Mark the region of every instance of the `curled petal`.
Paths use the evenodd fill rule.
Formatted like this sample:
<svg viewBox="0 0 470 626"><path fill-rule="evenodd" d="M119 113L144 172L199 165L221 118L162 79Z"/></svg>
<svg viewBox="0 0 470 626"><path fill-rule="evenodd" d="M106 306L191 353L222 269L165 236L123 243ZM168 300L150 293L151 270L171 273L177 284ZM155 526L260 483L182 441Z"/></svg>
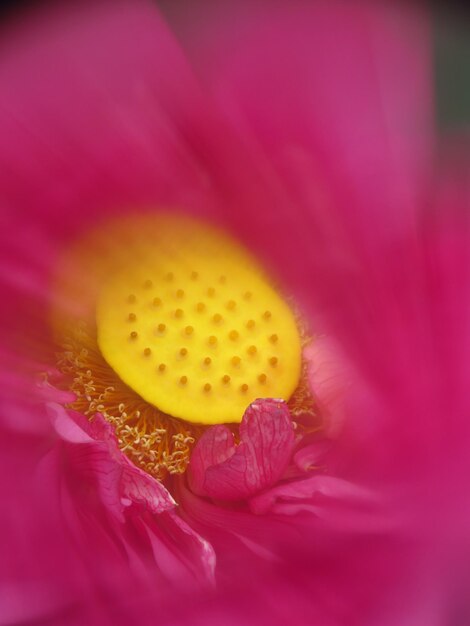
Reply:
<svg viewBox="0 0 470 626"><path fill-rule="evenodd" d="M156 563L168 579L177 582L187 584L192 580L197 580L203 583L214 584L214 578L216 559L214 550L210 543L193 530L175 511L169 511L163 515L159 516L157 524L154 519L145 519L143 525L148 535Z"/></svg>
<svg viewBox="0 0 470 626"><path fill-rule="evenodd" d="M176 504L171 496L161 483L145 472L129 463L124 464L120 484L122 491L124 497L128 498L131 502L149 510L153 513L160 513L166 510L170 510L174 508Z"/></svg>
<svg viewBox="0 0 470 626"><path fill-rule="evenodd" d="M140 510L147 510L153 513L160 513L174 508L175 502L163 485L152 477L131 463L119 448L112 426L98 413L90 423L82 414L65 410L61 405L51 404L48 407L51 418L58 435L69 444L80 444L79 449L69 451L86 475L92 474L96 478L102 501L113 514L122 520L124 509L137 506Z"/></svg>
<svg viewBox="0 0 470 626"><path fill-rule="evenodd" d="M57 433L61 439L70 443L92 443L94 440L79 421L81 416L70 411L66 411L63 406L53 403L48 403L48 412L52 423ZM75 420L71 415L76 416Z"/></svg>
<svg viewBox="0 0 470 626"><path fill-rule="evenodd" d="M238 500L243 499L275 483L282 475L290 460L294 444L294 431L289 411L284 401L272 399L259 399L252 403L245 412L240 428L240 444L236 447L232 433L226 426L218 425L210 428L199 440L192 454L189 470L189 479L192 490L199 495L225 500Z"/></svg>
<svg viewBox="0 0 470 626"><path fill-rule="evenodd" d="M75 394L72 392L58 389L46 381L42 381L36 388L36 392L38 397L43 399L49 402L54 402L62 404L72 403L76 398Z"/></svg>

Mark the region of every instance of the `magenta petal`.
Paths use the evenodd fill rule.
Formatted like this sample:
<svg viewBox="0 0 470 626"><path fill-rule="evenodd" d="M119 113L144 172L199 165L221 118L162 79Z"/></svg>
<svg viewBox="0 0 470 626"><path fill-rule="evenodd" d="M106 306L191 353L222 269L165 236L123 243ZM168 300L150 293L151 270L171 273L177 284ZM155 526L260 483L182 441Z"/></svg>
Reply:
<svg viewBox="0 0 470 626"><path fill-rule="evenodd" d="M173 509L176 504L172 497L162 484L142 470L128 462L123 465L120 484L123 496L128 499L133 503L147 509L153 513L160 513L167 510Z"/></svg>
<svg viewBox="0 0 470 626"><path fill-rule="evenodd" d="M353 484L343 479L330 476L320 475L316 475L311 477L277 486L269 491L258 496L250 501L253 509L257 512L266 512L267 509L276 502L299 500L306 498L310 498L315 495L321 495L325 497L339 499L354 501L363 501L372 500L373 496L372 492L365 488Z"/></svg>
<svg viewBox="0 0 470 626"><path fill-rule="evenodd" d="M83 472L95 476L102 501L111 513L121 520L125 509L133 506L142 511L148 510L153 513L160 513L174 508L175 502L164 486L148 474L130 462L119 448L112 426L98 413L91 422L79 413L65 410L61 405L49 403L48 410L57 434L72 447L69 452Z"/></svg>
<svg viewBox="0 0 470 626"><path fill-rule="evenodd" d="M353 373L349 364L334 341L330 337L318 336L303 350L303 356L308 365L308 373L310 386L314 394L317 404L320 409L325 420L325 434L329 437L336 437L341 430L344 419L344 405L345 395L352 382Z"/></svg>
<svg viewBox="0 0 470 626"><path fill-rule="evenodd" d="M324 462L325 457L331 448L331 441L324 439L302 447L294 455L293 460L297 468L303 472L307 472Z"/></svg>
<svg viewBox="0 0 470 626"><path fill-rule="evenodd" d="M58 435L64 440L70 443L91 443L94 441L92 437L77 421L72 418L71 414L72 413L59 404L53 403L49 403L47 406L49 416L54 427Z"/></svg>
<svg viewBox="0 0 470 626"><path fill-rule="evenodd" d="M213 547L173 511L169 511L158 518L158 523L151 519L144 522L144 527L150 540L155 560L167 579L187 585L191 580L195 580L213 585L216 559Z"/></svg>
<svg viewBox="0 0 470 626"><path fill-rule="evenodd" d="M278 485L249 499L249 506L252 513L259 515L278 515L291 517L309 514L332 529L343 532L364 533L371 533L395 531L403 525L403 515L392 508L388 499L376 491L344 479L333 476L317 474L303 479Z"/></svg>
<svg viewBox="0 0 470 626"><path fill-rule="evenodd" d="M189 468L189 479L192 490L197 494L223 500L238 500L243 499L273 484L281 477L287 466L291 457L294 444L294 431L288 407L283 400L267 399L258 399L249 406L244 415L240 428L240 444L236 447L233 435L227 426L218 425L211 428L201 437L194 449Z"/></svg>

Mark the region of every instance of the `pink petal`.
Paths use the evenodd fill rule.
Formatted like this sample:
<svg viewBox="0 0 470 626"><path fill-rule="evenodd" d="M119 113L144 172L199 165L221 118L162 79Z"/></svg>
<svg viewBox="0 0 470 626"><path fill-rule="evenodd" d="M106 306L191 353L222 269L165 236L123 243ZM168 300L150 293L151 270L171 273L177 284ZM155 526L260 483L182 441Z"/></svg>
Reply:
<svg viewBox="0 0 470 626"><path fill-rule="evenodd" d="M79 414L77 416L77 420L73 419L71 411L66 411L62 405L50 403L48 406L49 415L57 433L62 439L71 443L90 443L94 441L90 434L82 427L77 423Z"/></svg>
<svg viewBox="0 0 470 626"><path fill-rule="evenodd" d="M189 478L191 487L195 493L217 499L230 500L242 499L276 482L284 472L290 460L294 444L294 434L292 422L287 406L283 400L261 399L252 403L245 412L240 428L240 444L236 447L233 435L227 427L220 425L210 428L199 440L192 454L189 470Z"/></svg>
<svg viewBox="0 0 470 626"><path fill-rule="evenodd" d="M161 483L133 464L120 450L112 427L100 414L96 414L93 421L89 421L82 414L66 410L60 405L50 403L48 408L55 428L60 437L71 444L83 444L78 447L72 446L70 452L85 473L95 475L103 502L119 519L123 519L123 511L131 506L141 511L148 510L153 513L159 513L172 509L176 504L172 497Z"/></svg>
<svg viewBox="0 0 470 626"><path fill-rule="evenodd" d="M309 500L314 496L320 495L329 498L340 500L346 500L354 502L372 502L376 500L377 496L371 491L365 488L353 484L345 480L330 476L318 475L279 485L265 492L250 499L250 507L252 511L258 514L265 513L270 510L277 510L275 504L285 502L301 502L305 499Z"/></svg>
<svg viewBox="0 0 470 626"><path fill-rule="evenodd" d="M303 355L308 365L309 383L325 422L325 434L331 437L335 436L341 429L344 416L345 395L352 381L351 367L347 365L345 357L341 353L340 349L330 337L320 336L315 338L304 348Z"/></svg>
<svg viewBox="0 0 470 626"><path fill-rule="evenodd" d="M310 182L319 162L330 187L349 196L344 206L357 229L366 231L375 227L376 243L413 219L414 204L429 164L433 135L433 105L430 28L425 14L419 8L383 2L350 2L342 0L307 2L293 0L287 3L192 3L182 11L172 7L169 11L174 27L192 62L230 121L252 150L278 163L306 161ZM267 226L282 229L282 221ZM292 217L302 217L291 208ZM192 27L197 13L198 28ZM367 245L375 244L370 237ZM354 213L348 209L354 204Z"/></svg>
<svg viewBox="0 0 470 626"><path fill-rule="evenodd" d="M15 22L3 36L3 58L0 80L9 87L1 92L0 104L4 113L0 122L2 144L0 182L10 213L11 227L21 229L17 221L18 206L25 207L31 219L38 215L40 223L46 214L52 219L66 211L68 219L49 223L49 233L64 235L71 228L85 228L87 217L95 218L98 207L139 206L166 199L169 204L182 204L186 193L185 181L200 184L203 174L181 137L186 114L193 110L195 86L182 55L153 3L143 0L113 2L100 1L85 6L78 2L46 7L35 16ZM36 197L34 208L28 198Z"/></svg>
<svg viewBox="0 0 470 626"><path fill-rule="evenodd" d="M330 440L323 439L314 443L302 446L294 455L293 460L298 469L304 472L306 472L316 467L324 461L327 454L333 445Z"/></svg>
<svg viewBox="0 0 470 626"><path fill-rule="evenodd" d="M173 509L177 504L161 483L139 468L135 466L129 461L127 464L123 462L123 469L121 477L120 486L122 490L122 497L130 499L134 504L138 505L140 510L148 509L151 513L160 513L164 511Z"/></svg>
<svg viewBox="0 0 470 626"><path fill-rule="evenodd" d="M187 584L195 579L201 582L213 584L216 559L212 546L173 511L169 511L158 518L158 524L151 520L144 521L144 525L150 540L155 560L157 564L167 578L175 582Z"/></svg>
<svg viewBox="0 0 470 626"><path fill-rule="evenodd" d="M282 484L251 498L249 502L250 510L256 514L274 514L288 516L309 513L326 523L331 529L338 529L342 532L364 532L368 533L385 532L396 530L404 522L396 511L392 512L385 505L384 498L374 491L337 477L321 475L316 475L307 478Z"/></svg>

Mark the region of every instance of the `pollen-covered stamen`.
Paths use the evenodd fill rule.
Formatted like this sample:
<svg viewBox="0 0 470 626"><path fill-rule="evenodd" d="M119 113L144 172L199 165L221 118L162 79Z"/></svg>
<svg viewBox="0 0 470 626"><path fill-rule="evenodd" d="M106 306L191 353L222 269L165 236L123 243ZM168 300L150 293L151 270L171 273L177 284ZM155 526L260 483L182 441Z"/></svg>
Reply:
<svg viewBox="0 0 470 626"><path fill-rule="evenodd" d="M131 389L124 384L104 360L97 347L95 335L82 322L65 338L59 354L57 364L76 399L70 406L73 410L80 412L92 420L97 412L101 413L105 419L113 425L121 450L137 465L145 471L159 479L163 479L168 473L175 474L184 473L188 464L193 443L203 431L197 425L190 425L165 414L146 402ZM156 367L156 381L165 379L172 373L167 371L166 363L161 362Z"/></svg>

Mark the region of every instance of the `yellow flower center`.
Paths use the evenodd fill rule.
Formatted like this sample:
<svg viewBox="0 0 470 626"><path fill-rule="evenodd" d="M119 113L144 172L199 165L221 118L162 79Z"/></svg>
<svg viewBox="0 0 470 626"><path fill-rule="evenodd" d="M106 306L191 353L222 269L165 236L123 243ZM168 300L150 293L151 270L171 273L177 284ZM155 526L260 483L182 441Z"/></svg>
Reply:
<svg viewBox="0 0 470 626"><path fill-rule="evenodd" d="M138 238L128 232L125 254L118 253L118 261L97 290L96 311L97 341L103 357L123 381L146 401L166 413L193 423L206 424L240 422L248 405L258 397L276 397L288 400L298 385L301 371L301 343L294 315L288 305L272 286L259 264L247 251L223 232L196 221L168 216L140 219Z"/></svg>
<svg viewBox="0 0 470 626"><path fill-rule="evenodd" d="M132 216L107 221L68 248L57 263L54 306L51 311L57 344L57 367L63 375L60 385L74 393L76 399L67 406L93 419L97 412L113 425L120 448L134 463L158 479L185 471L194 444L208 426L215 423L229 423L235 435L245 410L252 400L262 397L279 397L287 400L293 418L316 429L314 402L309 386L307 365L301 354L301 343L308 341L308 331L298 327L298 321L283 298L273 287L255 258L224 232L194 219L160 214Z"/></svg>

